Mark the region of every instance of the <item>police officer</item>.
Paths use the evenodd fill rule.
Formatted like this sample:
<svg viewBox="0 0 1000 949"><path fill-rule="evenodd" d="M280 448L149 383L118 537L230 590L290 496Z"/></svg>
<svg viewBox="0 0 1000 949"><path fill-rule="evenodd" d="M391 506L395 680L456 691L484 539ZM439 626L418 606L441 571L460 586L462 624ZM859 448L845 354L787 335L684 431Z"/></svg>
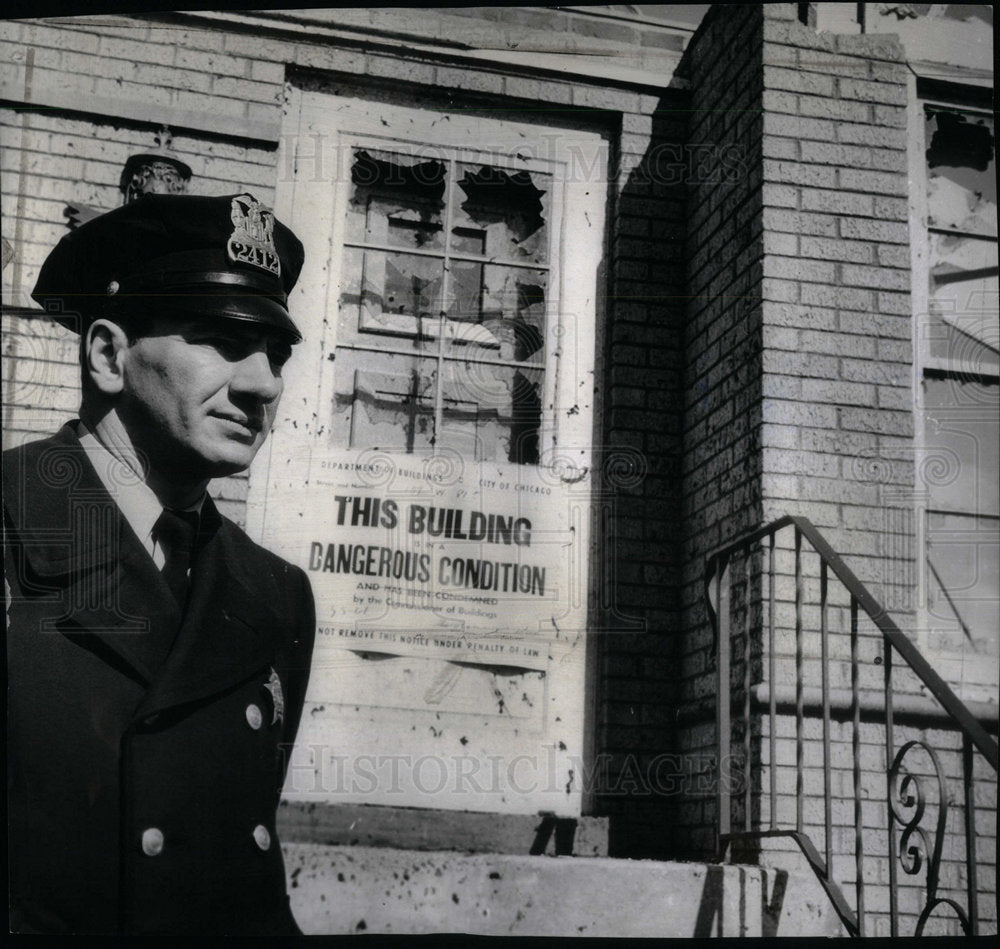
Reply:
<svg viewBox="0 0 1000 949"><path fill-rule="evenodd" d="M287 896L274 814L303 704L314 633L314 606L306 574L252 542L218 511L205 490L210 479L246 469L269 432L282 390L282 369L300 335L286 307L303 262L302 243L250 194L222 197L150 195L86 223L60 241L41 270L33 296L55 319L79 332L83 395L79 418L48 438L5 453L3 470L9 696L9 823L12 929L24 932L74 932L286 934L297 932Z"/></svg>

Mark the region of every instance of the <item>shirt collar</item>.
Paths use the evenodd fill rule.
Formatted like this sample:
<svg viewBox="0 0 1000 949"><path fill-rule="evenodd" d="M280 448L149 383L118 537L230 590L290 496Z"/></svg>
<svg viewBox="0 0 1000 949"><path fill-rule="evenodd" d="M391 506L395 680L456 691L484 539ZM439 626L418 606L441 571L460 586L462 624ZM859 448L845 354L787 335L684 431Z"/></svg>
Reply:
<svg viewBox="0 0 1000 949"><path fill-rule="evenodd" d="M81 445L86 451L102 483L139 539L148 550L153 548L152 530L164 507L139 474L114 456L80 420L77 424L77 432ZM195 503L184 509L200 514L206 497L204 492Z"/></svg>

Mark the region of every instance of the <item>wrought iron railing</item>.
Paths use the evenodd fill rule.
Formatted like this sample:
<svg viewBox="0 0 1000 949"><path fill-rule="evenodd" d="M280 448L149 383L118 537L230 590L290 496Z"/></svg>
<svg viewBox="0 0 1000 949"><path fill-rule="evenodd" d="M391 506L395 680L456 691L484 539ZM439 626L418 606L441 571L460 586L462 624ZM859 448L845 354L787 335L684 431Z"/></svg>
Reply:
<svg viewBox="0 0 1000 949"><path fill-rule="evenodd" d="M906 906L919 936L938 907L951 907L965 934L977 934L980 922L977 859L996 865L996 852L977 856L975 753L996 773L999 746L979 721L995 722L996 706L978 705L979 716L954 693L808 519L788 516L742 537L709 556L706 566L706 584L715 639L717 682L717 825L720 860L733 845L760 847L766 838L788 837L798 846L829 896L847 931L854 936L866 935L866 859L872 859L872 848L866 845L864 778L871 778L872 763L862 764L861 721L884 724L885 821L888 865L887 906L891 936L897 936L901 916L898 862L906 875L915 876L925 867L925 880L915 904ZM940 750L921 738L909 738L896 750L896 732L903 722L935 722L939 728L961 735L961 799L964 804L964 905L939 886L951 793ZM831 753L831 707L850 724L850 764L854 838L839 850L853 850L855 899L853 908L834 876L833 808L848 796L833 794ZM804 822L807 708L811 725L821 721L824 854L819 852ZM794 830L778 813L778 771L778 738L779 708L786 722L794 714ZM849 640L849 689L831 689L831 642L844 635L830 632L830 574L840 581L838 605ZM789 607L788 633L794 632L794 656L778 657L776 650L776 610L784 601ZM907 761L919 753L928 755L937 787L936 802L927 796L920 769ZM863 642L877 649L871 663L860 661L859 612L869 618L875 629ZM896 659L917 678L917 688L894 691L893 670ZM819 686L806 682L806 644L813 652L818 631ZM794 661L794 688L776 679L776 663ZM804 571L804 539L818 558L818 575ZM793 545L775 548L779 531L793 530ZM986 773L995 800L979 812L995 813L996 778ZM818 630L806 631L806 614L818 610ZM862 673L876 675L877 688L862 688ZM741 575L742 603L734 602L734 577ZM766 767L754 768L754 741L761 759L767 751ZM792 563L783 573L775 571L778 556ZM848 652L841 637L834 645L838 656ZM792 587L779 601L777 583ZM734 662L733 643L742 641L743 649ZM933 830L921 826L937 810ZM742 615L742 632L733 625L733 614ZM763 622L751 620L755 602ZM740 709L733 719L734 694ZM883 666L880 678L871 666Z"/></svg>

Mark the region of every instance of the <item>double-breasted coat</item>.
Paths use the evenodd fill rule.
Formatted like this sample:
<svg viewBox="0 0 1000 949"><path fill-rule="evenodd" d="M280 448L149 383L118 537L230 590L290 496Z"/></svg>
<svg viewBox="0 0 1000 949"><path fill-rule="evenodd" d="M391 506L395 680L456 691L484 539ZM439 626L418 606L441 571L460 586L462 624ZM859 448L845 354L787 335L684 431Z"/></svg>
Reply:
<svg viewBox="0 0 1000 949"><path fill-rule="evenodd" d="M8 588L8 792L12 929L44 932L295 933L274 817L303 702L314 635L314 603L305 573L255 544L207 500L202 511L202 543L184 616L153 561L102 484L70 425L56 435L4 454L5 571Z"/></svg>

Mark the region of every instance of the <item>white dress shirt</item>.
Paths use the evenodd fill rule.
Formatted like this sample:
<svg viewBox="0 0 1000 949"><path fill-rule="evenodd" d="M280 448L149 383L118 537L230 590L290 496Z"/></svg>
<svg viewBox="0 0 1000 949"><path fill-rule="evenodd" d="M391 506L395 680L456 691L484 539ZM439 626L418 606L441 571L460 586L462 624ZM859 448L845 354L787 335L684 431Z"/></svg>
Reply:
<svg viewBox="0 0 1000 949"><path fill-rule="evenodd" d="M125 519L152 558L158 569L162 569L167 555L161 546L153 537L154 526L163 508L155 494L142 479L141 475L122 460L113 455L82 422L77 422L77 435L102 483L116 503ZM183 510L200 512L206 496L204 492L195 503Z"/></svg>

